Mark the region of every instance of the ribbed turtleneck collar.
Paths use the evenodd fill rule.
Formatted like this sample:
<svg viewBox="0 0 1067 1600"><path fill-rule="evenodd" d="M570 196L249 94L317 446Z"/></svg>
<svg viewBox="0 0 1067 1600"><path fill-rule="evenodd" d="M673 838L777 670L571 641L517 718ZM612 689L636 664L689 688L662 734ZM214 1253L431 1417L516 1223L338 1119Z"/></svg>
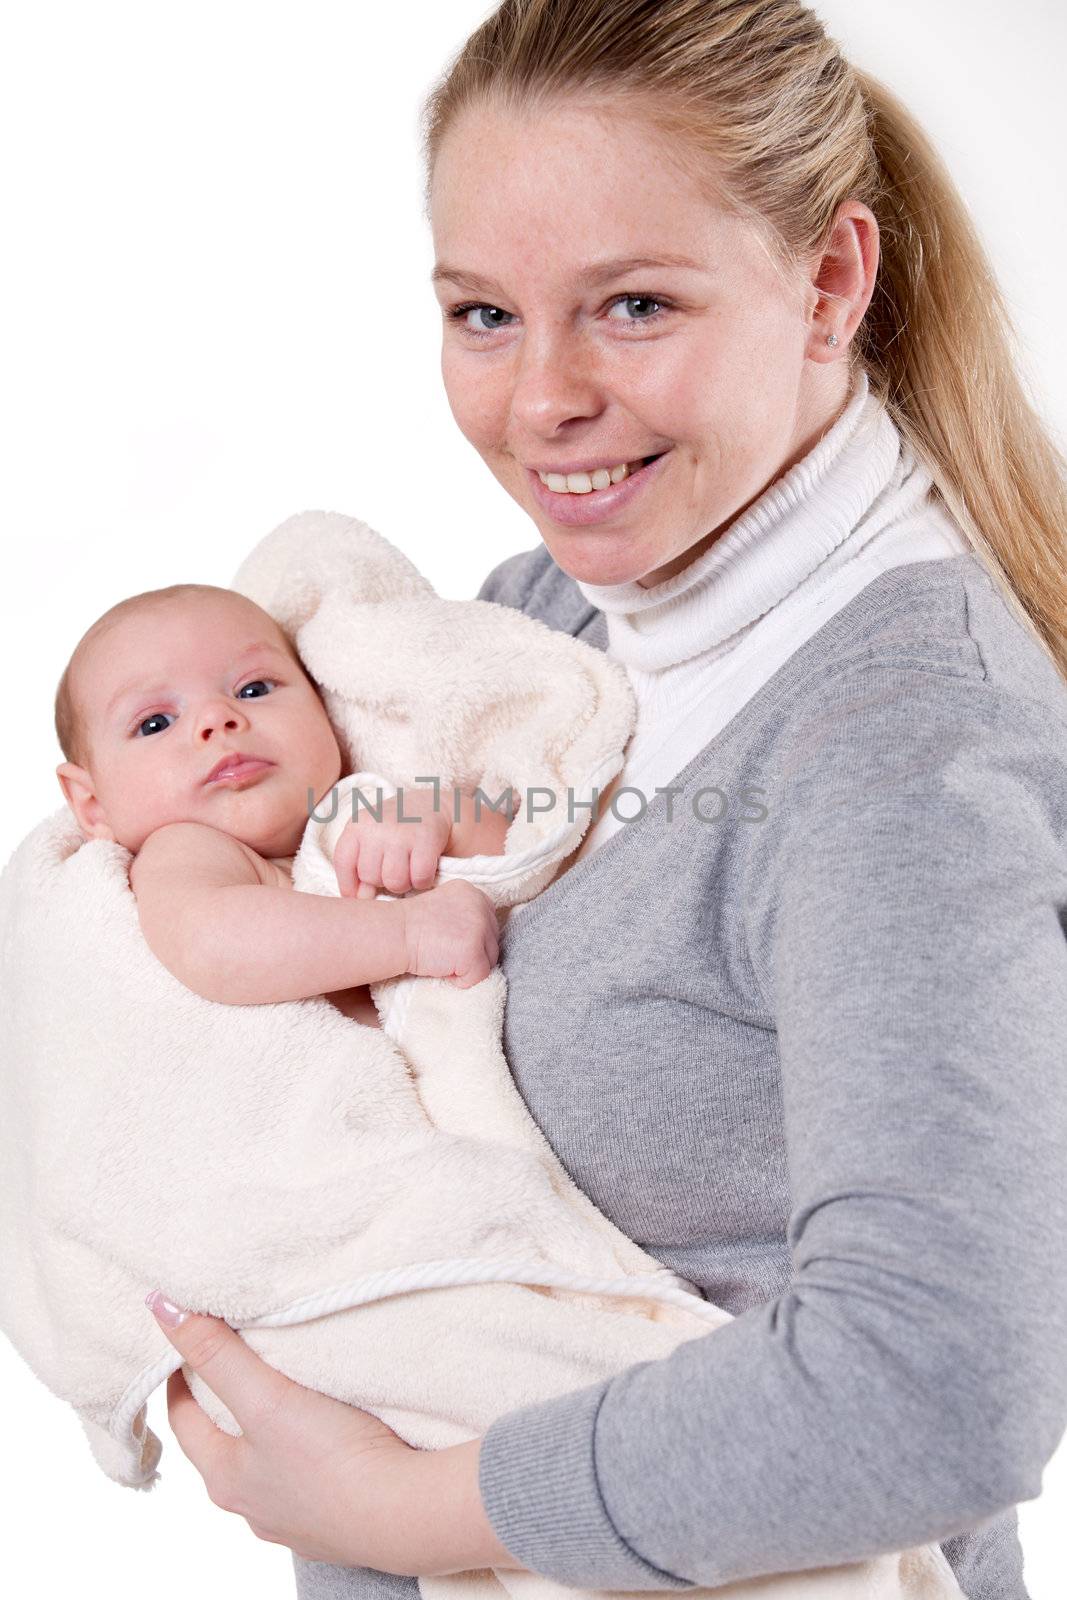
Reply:
<svg viewBox="0 0 1067 1600"><path fill-rule="evenodd" d="M578 582L582 595L606 614L610 654L625 665L645 671L658 671L720 647L788 596L844 543L893 479L899 488L905 475L918 495L929 487L930 478L910 453L881 402L870 393L867 373L860 367L846 409L813 449L772 484L704 553L674 577L646 589L636 582L602 586Z"/></svg>

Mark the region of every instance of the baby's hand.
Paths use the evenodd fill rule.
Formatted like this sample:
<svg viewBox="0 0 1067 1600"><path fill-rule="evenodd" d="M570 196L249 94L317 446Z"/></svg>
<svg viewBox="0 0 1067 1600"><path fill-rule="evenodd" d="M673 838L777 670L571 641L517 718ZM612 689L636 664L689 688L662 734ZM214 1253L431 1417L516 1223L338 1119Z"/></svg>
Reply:
<svg viewBox="0 0 1067 1600"><path fill-rule="evenodd" d="M409 974L454 979L460 988L472 987L489 975L498 958L498 928L495 910L487 896L475 886L461 880L452 880L425 893L400 902L405 913L404 934Z"/></svg>
<svg viewBox="0 0 1067 1600"><path fill-rule="evenodd" d="M333 859L340 895L372 899L380 887L397 896L412 890L428 890L436 877L439 859L446 850L452 826L450 814L450 791L442 790L438 810L433 810L434 789L403 789L401 796L383 801L381 821L365 809L346 825L338 840ZM398 820L401 809L405 820Z"/></svg>

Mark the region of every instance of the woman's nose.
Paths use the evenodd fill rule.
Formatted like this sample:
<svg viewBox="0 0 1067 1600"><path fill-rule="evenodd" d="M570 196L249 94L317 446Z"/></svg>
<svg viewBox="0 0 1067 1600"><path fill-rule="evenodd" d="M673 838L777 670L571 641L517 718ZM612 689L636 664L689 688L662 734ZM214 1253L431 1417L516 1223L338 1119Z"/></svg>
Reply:
<svg viewBox="0 0 1067 1600"><path fill-rule="evenodd" d="M554 330L532 338L528 333L522 342L511 397L511 411L516 422L533 434L547 438L568 421L596 416L603 407L603 397L590 352L583 346L580 338L563 330Z"/></svg>
<svg viewBox="0 0 1067 1600"><path fill-rule="evenodd" d="M203 706L198 714L196 724L196 739L205 743L213 736L228 732L241 732L247 730L250 725L248 718L233 702L225 699L219 699Z"/></svg>

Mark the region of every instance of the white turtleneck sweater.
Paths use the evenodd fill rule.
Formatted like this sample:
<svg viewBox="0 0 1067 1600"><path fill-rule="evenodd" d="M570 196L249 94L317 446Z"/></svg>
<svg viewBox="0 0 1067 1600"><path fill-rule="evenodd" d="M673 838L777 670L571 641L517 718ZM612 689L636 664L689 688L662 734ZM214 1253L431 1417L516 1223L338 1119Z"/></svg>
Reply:
<svg viewBox="0 0 1067 1600"><path fill-rule="evenodd" d="M813 449L776 481L703 554L675 577L647 588L635 582L603 586L578 582L582 594L607 616L608 654L625 667L637 699L637 723L613 789L621 821L609 802L587 834L575 859L588 855L643 809L642 796L649 802L712 739L797 648L882 571L899 565L958 555L971 547L955 522L931 495L932 481L870 389L865 370L859 369L846 409ZM640 794L619 794L624 785Z"/></svg>

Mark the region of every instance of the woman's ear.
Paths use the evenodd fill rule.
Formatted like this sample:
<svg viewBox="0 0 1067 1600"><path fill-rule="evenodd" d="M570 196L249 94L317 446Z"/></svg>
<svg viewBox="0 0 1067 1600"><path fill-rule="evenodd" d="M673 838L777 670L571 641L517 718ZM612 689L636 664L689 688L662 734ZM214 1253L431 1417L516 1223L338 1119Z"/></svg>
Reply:
<svg viewBox="0 0 1067 1600"><path fill-rule="evenodd" d="M87 839L100 838L114 841L115 836L106 819L103 806L95 794L92 776L86 769L72 762L65 762L56 767L56 773L63 795L80 829Z"/></svg>
<svg viewBox="0 0 1067 1600"><path fill-rule="evenodd" d="M872 211L859 200L847 200L839 208L826 249L814 263L812 286L814 293L809 359L828 362L841 359L842 350L859 325L873 295L880 256L880 237L878 223ZM826 340L830 333L837 333L840 347L836 356L827 351Z"/></svg>

